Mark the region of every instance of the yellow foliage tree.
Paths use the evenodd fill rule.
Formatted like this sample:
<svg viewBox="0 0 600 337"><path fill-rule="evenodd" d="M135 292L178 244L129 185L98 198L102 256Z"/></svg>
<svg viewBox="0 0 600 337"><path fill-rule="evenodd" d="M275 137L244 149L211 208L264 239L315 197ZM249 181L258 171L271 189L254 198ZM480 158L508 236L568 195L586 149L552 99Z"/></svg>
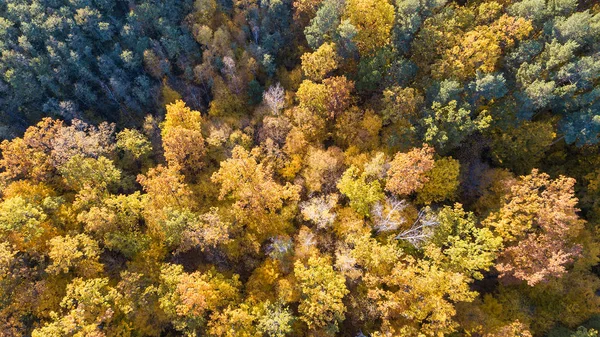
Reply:
<svg viewBox="0 0 600 337"><path fill-rule="evenodd" d="M294 274L298 282L298 286L301 293L301 301L298 309L301 315L301 319L306 323L311 330L320 330L325 329L336 333L338 329L338 323L344 320L344 313L346 309L342 301L343 297L348 293L345 283L344 277L336 273L332 268L330 259L325 257L312 256L308 259L306 267L302 262L298 261L294 264Z"/></svg>
<svg viewBox="0 0 600 337"><path fill-rule="evenodd" d="M334 43L325 43L312 53L306 53L301 56L302 69L307 77L311 80L316 81L322 81L326 76L328 74L337 68L338 64L338 58Z"/></svg>
<svg viewBox="0 0 600 337"><path fill-rule="evenodd" d="M205 147L204 140L201 129L202 125L202 119L200 111L191 110L183 101L179 100L166 106L167 114L166 112L165 120L161 125L161 132L163 143L165 157L169 165L180 168L185 172L192 173L199 171L204 165Z"/></svg>
<svg viewBox="0 0 600 337"><path fill-rule="evenodd" d="M460 166L459 162L451 157L445 157L435 161L432 169L425 174L426 181L421 188L417 190L417 201L420 203L429 204L433 202L440 202L446 200L453 200L456 194L460 182L459 181Z"/></svg>
<svg viewBox="0 0 600 337"><path fill-rule="evenodd" d="M358 48L362 55L368 55L387 44L390 37L395 15L394 7L390 4L388 0L349 0L346 5L345 17L358 31L355 37L355 41Z"/></svg>
<svg viewBox="0 0 600 337"><path fill-rule="evenodd" d="M422 148L416 148L406 153L397 153L391 162L387 173L388 177L386 185L386 190L399 195L408 195L421 188L429 179L428 173L434 166L434 158L433 160L434 149L425 144Z"/></svg>

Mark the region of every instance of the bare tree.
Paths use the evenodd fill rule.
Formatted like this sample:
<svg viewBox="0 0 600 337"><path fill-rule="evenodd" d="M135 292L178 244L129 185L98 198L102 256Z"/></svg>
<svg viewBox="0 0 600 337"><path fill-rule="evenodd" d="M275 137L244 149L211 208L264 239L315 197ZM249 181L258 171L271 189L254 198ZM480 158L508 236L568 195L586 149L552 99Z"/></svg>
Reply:
<svg viewBox="0 0 600 337"><path fill-rule="evenodd" d="M352 280L357 280L362 274L361 270L357 266L357 262L356 258L352 256L352 250L345 245L341 245L336 251L335 256L335 268L343 273L347 277Z"/></svg>
<svg viewBox="0 0 600 337"><path fill-rule="evenodd" d="M233 58L229 56L224 56L223 61L224 67L223 65L222 71L227 77L230 90L237 95L239 95L242 93L243 83L243 79L236 71L236 66L235 62Z"/></svg>
<svg viewBox="0 0 600 337"><path fill-rule="evenodd" d="M285 101L285 92L282 86L278 83L269 87L263 94L263 99L264 103L268 106L274 115L278 115L280 110L283 109Z"/></svg>
<svg viewBox="0 0 600 337"><path fill-rule="evenodd" d="M431 212L429 207L420 210L418 216L416 220L410 228L400 233L395 238L401 240L406 240L414 246L418 248L431 237L435 229L439 223L436 216Z"/></svg>
<svg viewBox="0 0 600 337"><path fill-rule="evenodd" d="M257 44L258 44L260 32L260 27L254 22L252 22L251 25L252 28L251 28L253 39L254 37L254 43Z"/></svg>
<svg viewBox="0 0 600 337"><path fill-rule="evenodd" d="M97 127L86 123L77 119L71 121L71 126L61 127L56 136L51 140L52 148L51 154L53 163L57 167L66 163L69 159L78 154L87 157L97 158L102 155L106 155L110 153L115 149L114 138L115 125L104 122Z"/></svg>
<svg viewBox="0 0 600 337"><path fill-rule="evenodd" d="M307 201L299 203L301 213L305 221L306 220L311 221L317 225L317 228L322 229L326 228L332 225L336 218L336 213L331 210L336 206L338 200L338 196L334 194L331 194L326 196L314 197Z"/></svg>
<svg viewBox="0 0 600 337"><path fill-rule="evenodd" d="M384 204L378 202L374 205L372 211L374 222L374 227L377 232L383 232L396 230L407 221L401 214L401 213L408 205L405 200L399 200L394 197L387 197Z"/></svg>
<svg viewBox="0 0 600 337"><path fill-rule="evenodd" d="M292 240L288 238L279 237L271 238L271 243L267 247L267 252L269 256L275 259L281 259L289 252L293 249L293 245Z"/></svg>

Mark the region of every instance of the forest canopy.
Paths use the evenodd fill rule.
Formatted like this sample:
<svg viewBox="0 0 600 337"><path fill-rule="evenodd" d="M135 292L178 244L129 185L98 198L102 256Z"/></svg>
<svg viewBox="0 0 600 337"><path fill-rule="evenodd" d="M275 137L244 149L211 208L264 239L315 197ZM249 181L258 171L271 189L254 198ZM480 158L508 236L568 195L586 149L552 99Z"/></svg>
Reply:
<svg viewBox="0 0 600 337"><path fill-rule="evenodd" d="M0 0L0 337L350 336L597 337L600 325L600 3L589 0Z"/></svg>

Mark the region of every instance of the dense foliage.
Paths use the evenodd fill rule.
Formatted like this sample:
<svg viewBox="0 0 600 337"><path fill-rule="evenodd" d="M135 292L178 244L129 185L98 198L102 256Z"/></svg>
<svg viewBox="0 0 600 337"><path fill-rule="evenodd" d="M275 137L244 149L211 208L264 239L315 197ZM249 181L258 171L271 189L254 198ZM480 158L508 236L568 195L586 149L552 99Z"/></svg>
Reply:
<svg viewBox="0 0 600 337"><path fill-rule="evenodd" d="M594 337L600 327L600 137L600 5L578 0L127 0L0 0L0 161L0 336L62 337L163 336L561 336Z"/></svg>

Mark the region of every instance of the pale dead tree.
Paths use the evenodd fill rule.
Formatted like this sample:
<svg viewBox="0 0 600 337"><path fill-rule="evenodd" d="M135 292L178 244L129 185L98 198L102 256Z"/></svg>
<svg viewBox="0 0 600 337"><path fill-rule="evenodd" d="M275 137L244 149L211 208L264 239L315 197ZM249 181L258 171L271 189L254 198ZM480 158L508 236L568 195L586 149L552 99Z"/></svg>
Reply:
<svg viewBox="0 0 600 337"><path fill-rule="evenodd" d="M271 243L267 247L267 252L270 257L276 259L281 259L289 252L293 250L293 245L292 240L288 238L279 237L275 237L271 239Z"/></svg>
<svg viewBox="0 0 600 337"><path fill-rule="evenodd" d="M393 231L397 229L406 222L406 220L401 213L409 204L404 200L399 200L394 197L386 197L385 203L377 202L373 207L372 213L374 221L374 227L378 233L380 232Z"/></svg>
<svg viewBox="0 0 600 337"><path fill-rule="evenodd" d="M243 85L242 83L243 79L236 72L236 66L235 62L233 58L229 56L224 56L223 61L224 66L222 71L226 76L228 80L230 90L237 95L241 94Z"/></svg>
<svg viewBox="0 0 600 337"><path fill-rule="evenodd" d="M335 262L335 268L340 271L343 275L352 280L357 280L362 274L361 270L357 266L357 260L352 255L352 251L349 247L345 246L338 247L335 254L336 257Z"/></svg>
<svg viewBox="0 0 600 337"><path fill-rule="evenodd" d="M80 155L87 157L97 158L100 156L110 154L115 148L113 137L114 138L115 125L104 122L97 127L86 123L75 118L71 123L71 126L63 127L58 131L56 136L51 141L52 148L51 157L54 165L59 166L64 164L71 158L76 155Z"/></svg>
<svg viewBox="0 0 600 337"><path fill-rule="evenodd" d="M365 164L364 168L364 172L369 176L377 177L379 179L384 179L388 170L390 165L386 158L385 154L382 152L377 152L370 161Z"/></svg>
<svg viewBox="0 0 600 337"><path fill-rule="evenodd" d="M285 98L285 92L283 88L279 82L278 83L269 87L263 94L263 101L272 112L274 115L278 115L280 110L284 108Z"/></svg>
<svg viewBox="0 0 600 337"><path fill-rule="evenodd" d="M233 130L227 123L214 122L209 125L208 130L208 136L205 141L211 146L217 148L221 146L228 140Z"/></svg>
<svg viewBox="0 0 600 337"><path fill-rule="evenodd" d="M338 198L337 194L329 194L331 195L314 197L305 202L301 202L299 206L304 220L311 221L316 224L318 229L325 229L332 225L336 218L336 213L331 210L337 205Z"/></svg>
<svg viewBox="0 0 600 337"><path fill-rule="evenodd" d="M230 234L231 224L222 220L218 212L218 208L213 207L209 212L199 216L196 220L188 223L188 228L183 233L183 239L176 253L186 252L194 248L199 248L204 251L210 248L215 248L220 244L227 244L230 240Z"/></svg>
<svg viewBox="0 0 600 337"><path fill-rule="evenodd" d="M260 28L256 23L252 22L251 27L252 35L254 39L255 44L258 44L259 36L260 32Z"/></svg>
<svg viewBox="0 0 600 337"><path fill-rule="evenodd" d="M439 223L436 216L430 211L429 207L420 210L418 216L416 220L410 228L400 233L396 237L396 239L405 240L417 248L418 248L424 243L432 236L435 229Z"/></svg>
<svg viewBox="0 0 600 337"><path fill-rule="evenodd" d="M225 56L223 59L223 64L224 66L222 70L224 74L228 75L229 76L233 76L234 73L236 68L235 62L232 57L228 56Z"/></svg>
<svg viewBox="0 0 600 337"><path fill-rule="evenodd" d="M318 243L318 239L311 229L303 225L299 230L297 236L296 234L294 238L293 251L295 259L307 259L311 256L319 252Z"/></svg>

